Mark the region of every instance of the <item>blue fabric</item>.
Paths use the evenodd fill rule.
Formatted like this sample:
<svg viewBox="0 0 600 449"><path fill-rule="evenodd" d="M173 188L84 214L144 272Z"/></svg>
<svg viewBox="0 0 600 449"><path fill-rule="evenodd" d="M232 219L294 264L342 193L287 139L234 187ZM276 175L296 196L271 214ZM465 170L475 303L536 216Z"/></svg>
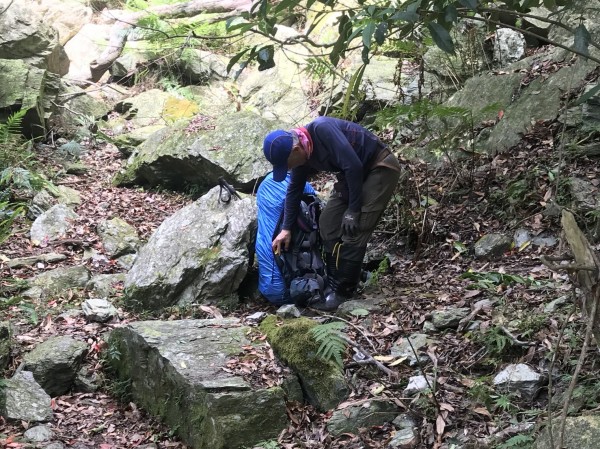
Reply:
<svg viewBox="0 0 600 449"><path fill-rule="evenodd" d="M273 236L284 207L285 197L290 178L290 174L281 182L274 181L272 172L261 182L257 192L258 225L255 250L259 276L258 287L262 295L269 301L276 304L281 304L289 301L289 292L286 287L283 277L275 261L272 246ZM304 193L315 194L314 190L310 184L305 183Z"/></svg>

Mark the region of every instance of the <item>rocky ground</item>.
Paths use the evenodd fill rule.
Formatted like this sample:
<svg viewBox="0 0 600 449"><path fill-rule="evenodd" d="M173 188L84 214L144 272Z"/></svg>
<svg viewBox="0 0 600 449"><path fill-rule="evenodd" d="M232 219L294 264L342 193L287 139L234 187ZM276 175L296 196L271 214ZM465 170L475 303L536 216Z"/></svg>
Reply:
<svg viewBox="0 0 600 449"><path fill-rule="evenodd" d="M516 247L495 261L474 259L472 245L483 234L502 231L511 236L518 228L527 228L534 236L546 232L558 237L558 218L543 212L554 195L555 176L551 175L557 156L547 143L554 130L546 125L535 130L511 156L490 158L474 155L460 163L460 168L433 169L428 163L415 161L406 164L408 178L399 186L397 199L388 209L377 234L370 254L386 254L390 265L370 263L376 282L361 294L364 299L384 299L382 309L367 316L348 316L348 334L395 374L391 378L375 367L357 363L348 350L345 368L354 388L346 406L371 397L386 397L417 419L421 448L450 447L462 433L485 439L508 428L504 441L525 422L541 423L549 414L561 411L548 405L550 397L558 397L565 388L563 379L572 373L584 332L583 321L578 311L572 312L571 285L567 276L549 271L540 261L540 255L558 253L560 248L526 244ZM106 324L88 323L81 318L58 318L59 314L87 299L85 291L70 291L41 303L32 303L9 292L17 281L60 266L85 264L94 274L124 272L123 268L105 257L94 228L100 220L117 216L133 225L145 240L164 219L193 199L173 192L111 187L110 179L124 162L118 151L108 145L90 145L80 159L90 170L84 175L65 175L51 156L53 147L39 147L35 156L56 182L79 190L82 200L76 211L80 215L71 235L51 244L52 250L68 256L64 261L14 269L7 268L6 260L49 251L47 246L33 247L28 238L28 223L23 220L16 223L11 237L1 245L0 319L10 319L17 327L17 345L4 377L9 377L18 367L25 352L51 335L73 335L89 344L88 369L104 380L98 392L67 394L53 399L54 418L49 427L68 448L185 447L169 430L135 406L105 372L101 353L103 337L111 328L141 318L120 307L120 320ZM333 438L324 427L328 416L296 403L289 406L290 425L278 439L281 448L384 448L396 430L389 423ZM421 368L409 367L388 356L391 346L403 337L427 329L435 309L471 308L470 321L477 322L479 327L430 331L433 339L427 350L429 360ZM523 362L565 375L556 379L551 396L547 388L529 403L516 396L500 394L490 387L490 380L505 364ZM232 312L200 307L183 311L171 308L158 318L173 319L233 314L243 316L258 311L275 312L265 301L249 300ZM578 395L573 398L573 413L596 408L599 392L592 381L598 374L592 359L583 368ZM402 395L409 377L418 374L420 368L435 374L436 394L422 394L411 398ZM29 447L21 438L29 423L0 421L0 446L5 447ZM267 377L274 365L263 359L269 355L257 354L244 362L249 375L263 370ZM596 176L596 162L569 165L569 169ZM526 179L522 191L512 192L507 188L516 179ZM548 304L560 297L565 299L563 307L548 309ZM485 298L491 302L480 309L473 306ZM89 249L96 249L96 257L83 258ZM240 366L233 360L232 369Z"/></svg>

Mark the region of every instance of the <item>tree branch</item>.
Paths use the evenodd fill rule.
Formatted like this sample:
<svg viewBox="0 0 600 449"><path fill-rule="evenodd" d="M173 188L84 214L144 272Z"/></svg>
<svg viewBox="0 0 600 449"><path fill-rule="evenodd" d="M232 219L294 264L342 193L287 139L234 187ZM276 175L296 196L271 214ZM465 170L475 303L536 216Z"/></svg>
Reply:
<svg viewBox="0 0 600 449"><path fill-rule="evenodd" d="M359 344L355 342L347 336L340 334L340 336L344 341L364 355L366 359L358 363L367 363L375 365L379 369L389 376L393 378L399 377L397 373L391 370L384 365L373 357L370 353Z"/></svg>

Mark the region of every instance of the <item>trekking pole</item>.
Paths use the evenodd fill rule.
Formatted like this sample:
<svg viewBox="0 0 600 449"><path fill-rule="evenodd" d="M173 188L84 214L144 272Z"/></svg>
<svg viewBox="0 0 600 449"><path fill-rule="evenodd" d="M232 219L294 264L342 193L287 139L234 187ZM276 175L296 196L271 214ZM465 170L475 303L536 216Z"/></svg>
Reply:
<svg viewBox="0 0 600 449"><path fill-rule="evenodd" d="M241 199L240 195L237 192L235 188L226 181L223 177L219 177L218 180L220 188L219 197L220 201L224 203L229 203L233 197L238 198L236 199Z"/></svg>

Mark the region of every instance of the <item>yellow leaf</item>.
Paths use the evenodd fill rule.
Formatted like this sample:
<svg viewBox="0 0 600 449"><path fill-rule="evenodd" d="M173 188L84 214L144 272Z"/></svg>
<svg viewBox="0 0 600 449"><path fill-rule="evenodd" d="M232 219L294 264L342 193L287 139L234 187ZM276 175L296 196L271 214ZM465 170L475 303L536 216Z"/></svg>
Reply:
<svg viewBox="0 0 600 449"><path fill-rule="evenodd" d="M520 245L518 252L520 252L531 245L531 242L529 241L527 241Z"/></svg>
<svg viewBox="0 0 600 449"><path fill-rule="evenodd" d="M384 385L380 385L373 388L372 387L371 393L374 395L378 395L384 391L385 390L385 386Z"/></svg>
<svg viewBox="0 0 600 449"><path fill-rule="evenodd" d="M388 365L391 367L397 366L398 365L402 363L407 360L408 357L404 356L406 357L401 357L396 360L390 364Z"/></svg>
<svg viewBox="0 0 600 449"><path fill-rule="evenodd" d="M384 362L390 361L394 359L394 357L390 356L374 356L373 358L376 360Z"/></svg>

